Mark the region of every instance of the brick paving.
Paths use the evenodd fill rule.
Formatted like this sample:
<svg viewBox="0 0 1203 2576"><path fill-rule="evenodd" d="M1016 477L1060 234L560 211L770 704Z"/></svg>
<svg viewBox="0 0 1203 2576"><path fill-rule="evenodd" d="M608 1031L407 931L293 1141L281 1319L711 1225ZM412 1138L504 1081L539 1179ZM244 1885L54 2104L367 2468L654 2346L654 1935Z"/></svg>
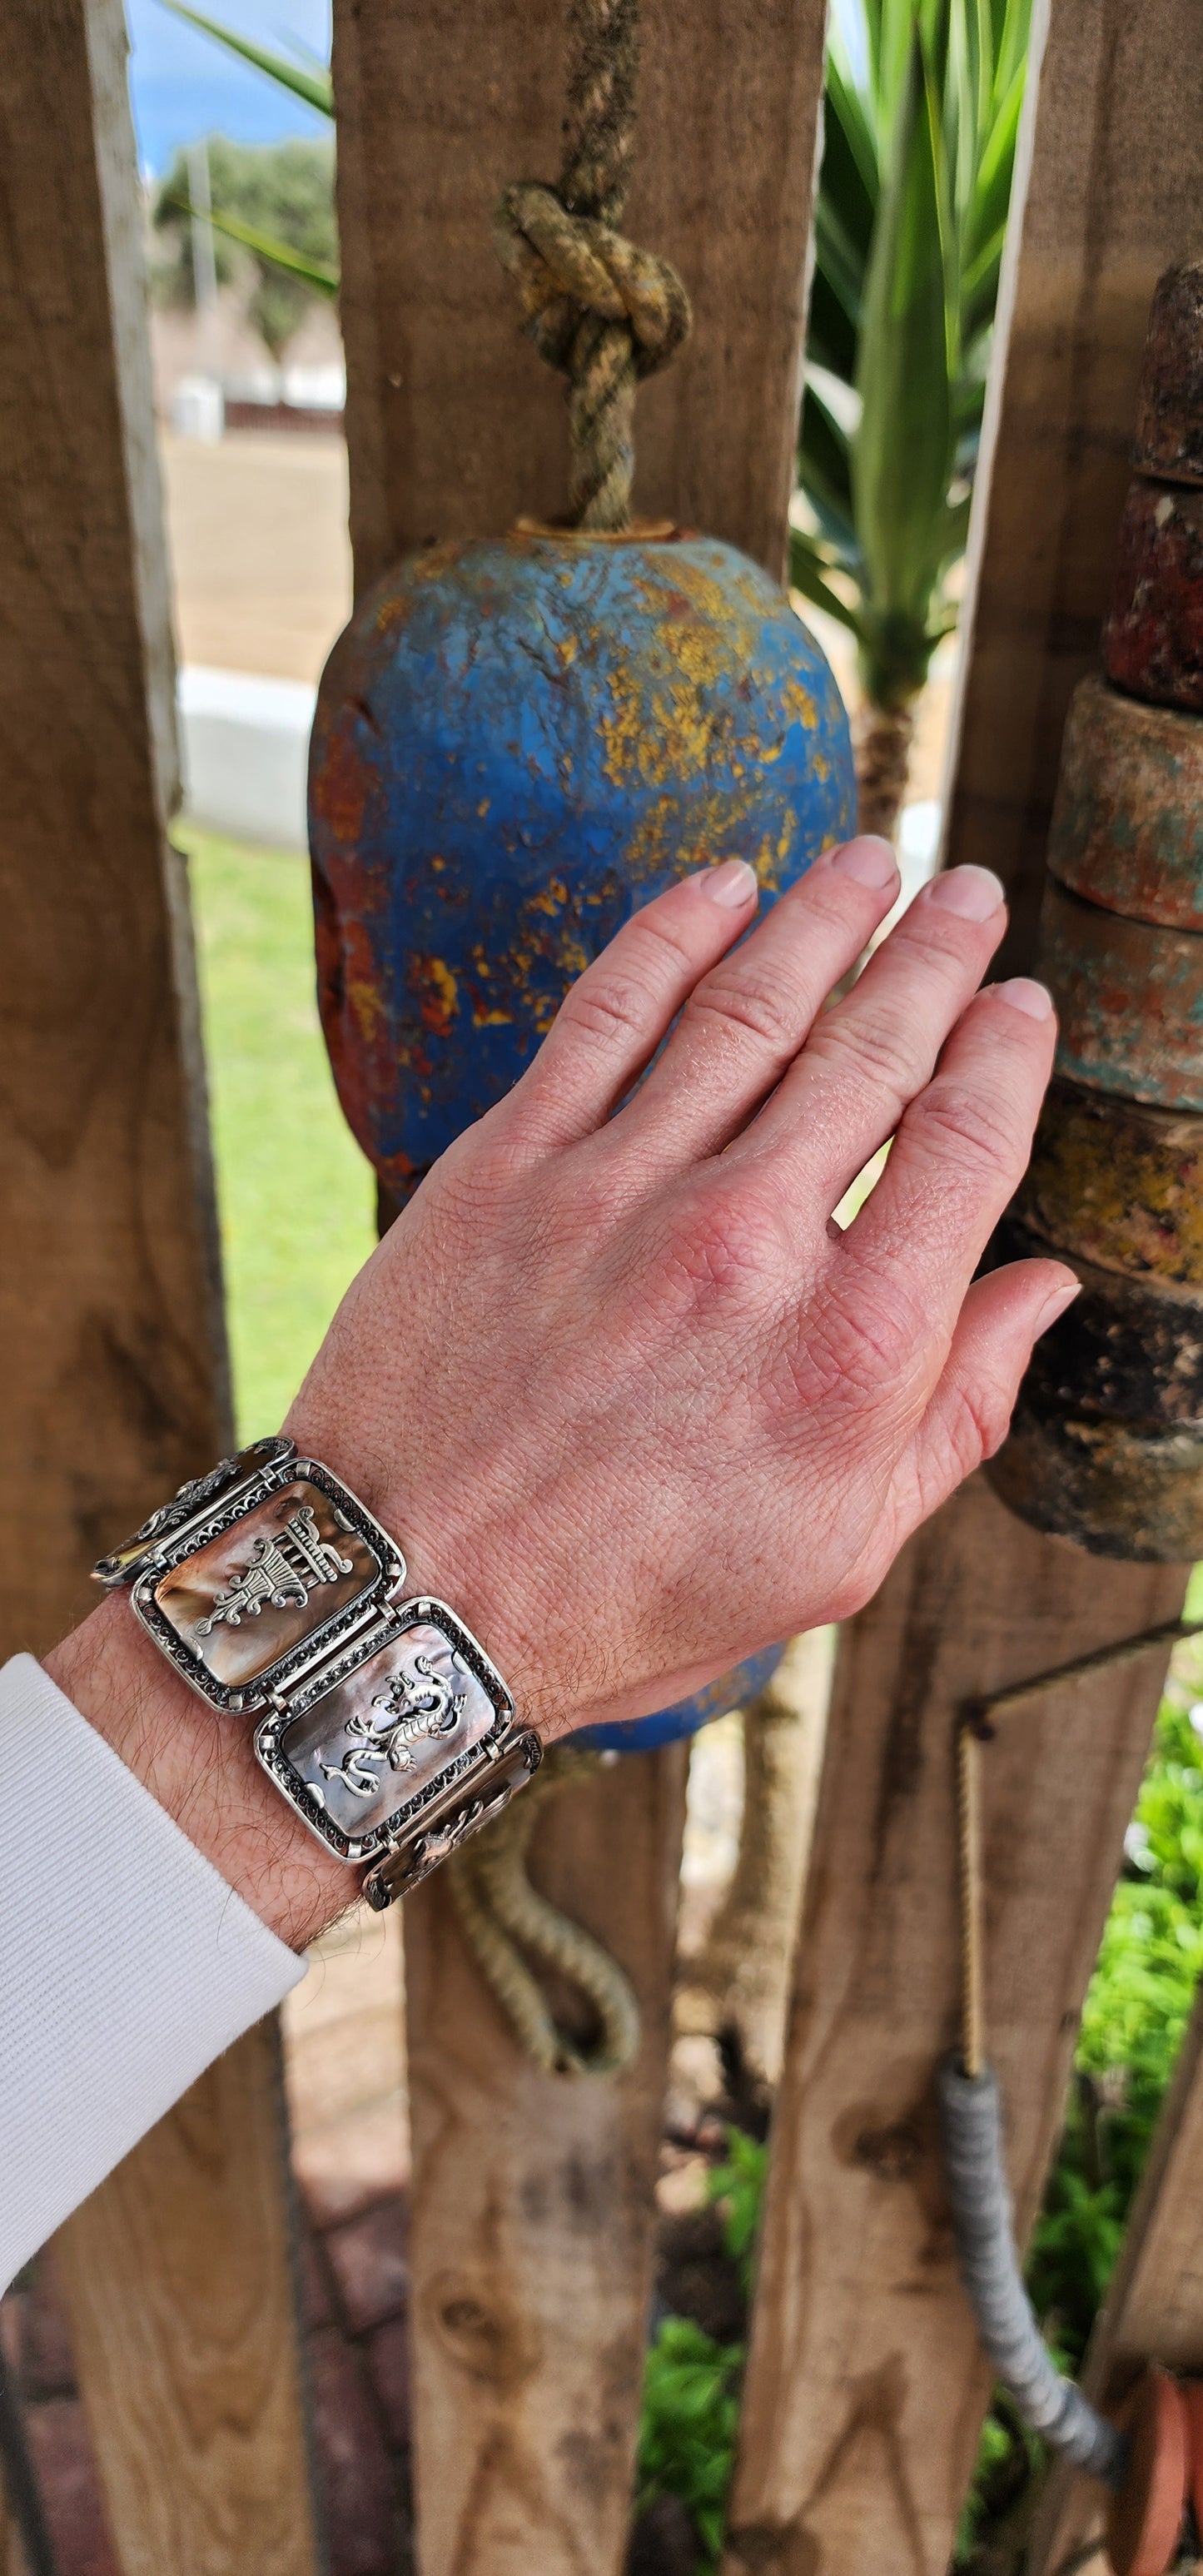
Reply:
<svg viewBox="0 0 1203 2576"><path fill-rule="evenodd" d="M328 2541L330 2576L405 2576L411 2564L409 2474L407 2205L400 2192L349 2220L320 2231L302 2214L301 2264L305 2363L319 2488ZM49 2252L42 2255L20 2287L0 2302L5 2359L23 2401L28 2444L62 2576L121 2576L108 2531L97 2465L75 2379L69 2328Z"/></svg>

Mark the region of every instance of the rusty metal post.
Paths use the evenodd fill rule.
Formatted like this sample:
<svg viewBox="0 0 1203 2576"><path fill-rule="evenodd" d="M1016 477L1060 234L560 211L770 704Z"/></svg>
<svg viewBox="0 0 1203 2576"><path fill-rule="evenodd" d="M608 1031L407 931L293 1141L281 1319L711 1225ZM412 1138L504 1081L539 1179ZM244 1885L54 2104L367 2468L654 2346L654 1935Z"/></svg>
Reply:
<svg viewBox="0 0 1203 2576"><path fill-rule="evenodd" d="M1038 1527L1069 1537L1100 1554L1179 1563L1203 1553L1203 263L1168 270L1155 293L1141 385L1132 482L1121 529L1114 596L1103 639L1105 677L1082 681L1070 708L1050 837L1041 966L1058 1002L1058 1061L1028 1174L991 1250L993 1260L1054 1249L1078 1271L1083 1293L1035 1354L1008 1441L989 1472L1002 1498Z"/></svg>

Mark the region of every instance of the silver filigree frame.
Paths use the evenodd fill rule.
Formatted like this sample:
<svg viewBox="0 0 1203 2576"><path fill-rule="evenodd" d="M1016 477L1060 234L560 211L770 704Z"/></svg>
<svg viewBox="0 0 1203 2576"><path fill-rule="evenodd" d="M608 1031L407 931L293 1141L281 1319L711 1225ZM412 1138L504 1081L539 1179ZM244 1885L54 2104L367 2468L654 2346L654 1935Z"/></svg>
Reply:
<svg viewBox="0 0 1203 2576"><path fill-rule="evenodd" d="M349 1863L358 1864L390 1851L414 1834L428 1809L442 1806L471 1789L478 1776L487 1783L500 1753L509 1747L515 1711L513 1699L500 1673L474 1635L445 1604L431 1596L417 1596L390 1611L386 1620L294 1688L285 1706L271 1708L256 1729L254 1740L257 1757L277 1788L316 1837ZM389 1816L363 1836L349 1836L331 1820L279 1747L285 1731L341 1681L412 1628L423 1623L437 1626L483 1689L495 1710L493 1727L477 1743L448 1758L435 1775L399 1802Z"/></svg>
<svg viewBox="0 0 1203 2576"><path fill-rule="evenodd" d="M331 1649L346 1637L349 1671L381 1647L380 1615L404 1585L406 1568L401 1550L346 1486L317 1460L297 1456L293 1444L194 1513L183 1524L158 1537L132 1586L131 1603L142 1625L193 1689L224 1713L252 1712L273 1702L280 1692L300 1679L312 1664L325 1662ZM284 1487L301 1480L319 1489L362 1541L376 1564L377 1574L348 1604L321 1620L283 1654L239 1688L219 1682L175 1630L154 1597L165 1576ZM323 1674L321 1689L331 1686Z"/></svg>
<svg viewBox="0 0 1203 2576"><path fill-rule="evenodd" d="M254 1736L256 1754L273 1783L316 1837L350 1863L374 1862L363 1883L364 1897L378 1911L407 1893L502 1809L538 1768L543 1755L539 1737L516 1722L512 1695L481 1644L445 1604L429 1595L402 1600L407 1567L401 1550L345 1485L316 1459L298 1456L291 1437L280 1435L257 1442L186 1485L127 1542L100 1561L94 1574L108 1588L127 1588L139 1621L193 1689L219 1710L236 1713L266 1710ZM283 1487L303 1479L325 1495L347 1528L359 1534L378 1570L354 1599L326 1617L240 1689L219 1683L176 1631L153 1597L163 1578ZM493 1724L483 1738L450 1759L369 1833L348 1836L319 1808L306 1783L280 1751L280 1739L295 1720L414 1625L439 1627L495 1709Z"/></svg>

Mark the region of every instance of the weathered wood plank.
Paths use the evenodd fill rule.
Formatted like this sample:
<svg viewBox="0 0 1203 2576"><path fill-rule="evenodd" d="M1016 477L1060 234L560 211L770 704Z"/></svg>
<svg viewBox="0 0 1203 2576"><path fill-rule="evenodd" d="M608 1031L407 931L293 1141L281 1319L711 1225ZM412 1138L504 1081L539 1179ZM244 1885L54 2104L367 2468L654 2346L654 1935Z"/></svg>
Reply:
<svg viewBox="0 0 1203 2576"><path fill-rule="evenodd" d="M506 181L557 175L563 87L563 0L474 0L470 12L427 1L401 11L380 0L336 0L334 63L340 134L339 189L353 542L360 591L406 548L433 536L503 533L523 511L549 517L565 507L567 439L562 390L519 331L516 300L489 244L490 207ZM669 515L740 545L778 572L783 568L799 384L816 109L821 76L824 0L690 0L690 6L645 13L639 150L628 218L630 235L677 263L695 304L694 338L674 366L640 392L636 510Z"/></svg>
<svg viewBox="0 0 1203 2576"><path fill-rule="evenodd" d="M125 2576L302 2576L316 2564L309 2466L300 2431L302 2415L285 2197L280 2183L283 2118L274 2021L268 2020L247 2035L215 2065L55 2238L56 2256L70 2305L73 2333L107 2506Z"/></svg>
<svg viewBox="0 0 1203 2576"><path fill-rule="evenodd" d="M873 1604L846 1632L836 1678L772 2157L728 2564L740 2576L849 2576L871 2565L935 2576L945 2567L990 2385L954 2269L932 2095L933 2066L956 2034L958 1971L952 1724L960 1698L1025 1676L1175 1612L1184 1584L1175 1570L1100 1565L1012 1519L979 1477L911 1545ZM1145 1756L1164 1663L1057 1692L1006 1720L984 1760L989 2049L1005 2090L1010 2168L1022 2230L1030 2224L1060 2119L1075 2033Z"/></svg>
<svg viewBox="0 0 1203 2576"><path fill-rule="evenodd" d="M100 164L114 158L116 10L28 3L6 11L0 33L0 103L7 184L0 224L0 427L6 466L0 498L0 872L3 1078L0 1105L6 1255L0 1287L8 1374L0 1563L6 1633L13 1643L45 1645L90 1602L87 1569L105 1537L216 1450L224 1413L214 1264L181 1045L183 970L164 893L163 796L172 764L171 650L162 576L131 508L130 491L154 474L148 395L129 282Z"/></svg>
<svg viewBox="0 0 1203 2576"><path fill-rule="evenodd" d="M636 2064L619 2079L575 2080L541 2075L519 2053L463 1946L447 1885L438 1882L405 1912L413 2143L412 2240L418 2539L422 2576L598 2576L623 2564L650 2279L652 2192L661 2122L686 1754L677 1748L629 1760L557 1800L534 1845L533 1874L539 1887L603 1942L630 1976L642 2006L643 2042Z"/></svg>
<svg viewBox="0 0 1203 2576"><path fill-rule="evenodd" d="M169 1490L220 1452L228 1410L185 886L165 852L164 821L175 791L173 673L141 278L140 225L120 0L14 0L0 22L0 449L0 1194L6 1214L0 1316L6 1371L0 1511L0 1632L4 1649L45 1649L88 1605L91 1560ZM274 2101L262 2035L235 2053L72 2222L63 2239L84 2391L98 2434L113 2526L126 2570L211 2572L256 2564L301 2576L313 2560L290 2326ZM237 2538L243 2513L278 2537L258 2555ZM173 2195L188 2183L186 2222Z"/></svg>
<svg viewBox="0 0 1203 2576"><path fill-rule="evenodd" d="M1199 1995L1128 2225L1122 2255L1087 2355L1082 2379L1092 2397L1106 2408L1118 2403L1141 2366L1152 2357L1183 2376L1203 2376L1203 2201L1199 2181L1203 2165L1203 1997ZM1057 2565L1101 2530L1105 2506L1104 2490L1057 2464L1052 2471L1033 2533L1027 2564L1032 2576Z"/></svg>
<svg viewBox="0 0 1203 2576"><path fill-rule="evenodd" d="M1137 381L1153 285L1169 261L1199 254L1203 181L1203 48L1196 0L1036 0L1028 105L1000 308L1000 345L988 413L971 553L960 723L949 831L950 855L994 866L1009 887L1014 921L999 973L1031 962L1064 718L1074 686L1098 661L1100 623L1111 593L1114 539L1128 478Z"/></svg>
<svg viewBox="0 0 1203 2576"><path fill-rule="evenodd" d="M6 2507L2 2481L0 2481L0 2576L26 2576L26 2564L18 2533Z"/></svg>
<svg viewBox="0 0 1203 2576"><path fill-rule="evenodd" d="M618 2085L555 2085L522 2069L463 1955L447 1892L435 1882L407 1904L408 2015L415 2166L416 2466L422 2574L605 2576L622 2563L638 2396L682 1804L683 1762L673 1754L614 1774L580 1801L560 1800L539 1837L539 1878L600 1932L637 1979L646 2019L642 2062ZM352 531L358 591L407 548L435 535L500 534L523 512L554 517L566 497L567 432L562 393L520 332L512 291L489 245L490 206L507 180L557 174L564 80L562 0L475 0L468 12L431 0L335 0L334 31ZM631 235L675 259L695 300L696 332L684 359L639 397L636 509L702 526L782 568L797 405L825 0L696 0L645 14L640 146L629 214Z"/></svg>
<svg viewBox="0 0 1203 2576"><path fill-rule="evenodd" d="M1177 1609L1184 1585L1177 1572L1100 1565L1013 1522L978 1481L921 1534L842 1645L775 2148L733 2511L732 2569L848 2571L873 2563L943 2568L973 2457L987 2384L953 2272L931 2108L930 2073L955 2024L950 1725L959 1695L1043 1668ZM1006 966L1032 965L1044 843L1065 704L1093 657L1107 592L1148 302L1160 267L1192 245L1203 165L1203 75L1195 0L1038 0L1025 127L974 536L972 602L947 856L995 866L1016 907ZM1147 1666L1015 1725L990 1755L990 2041L1006 2090L1011 2167L1022 2227L1030 2223L1061 2112L1072 2039L1154 1713L1161 1673Z"/></svg>

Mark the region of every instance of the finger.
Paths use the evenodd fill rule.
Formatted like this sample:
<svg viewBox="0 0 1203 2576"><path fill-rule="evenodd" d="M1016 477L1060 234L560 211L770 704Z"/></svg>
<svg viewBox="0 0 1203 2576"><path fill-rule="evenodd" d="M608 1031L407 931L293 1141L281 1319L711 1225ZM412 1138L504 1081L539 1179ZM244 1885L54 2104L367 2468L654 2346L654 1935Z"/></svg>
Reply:
<svg viewBox="0 0 1203 2576"><path fill-rule="evenodd" d="M1081 1285L1073 1274L1051 1259L1014 1262L974 1282L966 1295L945 1365L922 1419L895 1472L888 1507L898 1545L952 1493L965 1477L1001 1448L1034 1343L1066 1309Z"/></svg>
<svg viewBox="0 0 1203 2576"><path fill-rule="evenodd" d="M793 1162L810 1195L818 1188L831 1210L876 1149L892 1134L908 1103L931 1079L941 1048L976 988L1006 925L1002 884L990 870L966 865L937 878L916 897L848 994L818 1021L798 1061L733 1151L735 1159L772 1154Z"/></svg>
<svg viewBox="0 0 1203 2576"><path fill-rule="evenodd" d="M649 1156L678 1165L722 1149L756 1111L794 1061L835 983L851 966L896 899L900 875L890 844L874 836L861 836L828 852L779 900L751 937L696 985L665 1053L622 1117L623 1140L639 1149L644 1170Z"/></svg>
<svg viewBox="0 0 1203 2576"><path fill-rule="evenodd" d="M605 1122L652 1056L693 988L749 925L759 895L755 872L745 861L733 860L683 879L630 918L570 989L538 1054L508 1099L506 1110L534 1141L554 1146L589 1133Z"/></svg>
<svg viewBox="0 0 1203 2576"><path fill-rule="evenodd" d="M840 1242L854 1267L842 1294L851 1301L880 1282L910 1308L950 1327L989 1237L1025 1170L1039 1108L1052 1066L1056 1019L1045 987L1019 977L988 989L973 999L944 1048L937 1074L903 1113L882 1177Z"/></svg>

